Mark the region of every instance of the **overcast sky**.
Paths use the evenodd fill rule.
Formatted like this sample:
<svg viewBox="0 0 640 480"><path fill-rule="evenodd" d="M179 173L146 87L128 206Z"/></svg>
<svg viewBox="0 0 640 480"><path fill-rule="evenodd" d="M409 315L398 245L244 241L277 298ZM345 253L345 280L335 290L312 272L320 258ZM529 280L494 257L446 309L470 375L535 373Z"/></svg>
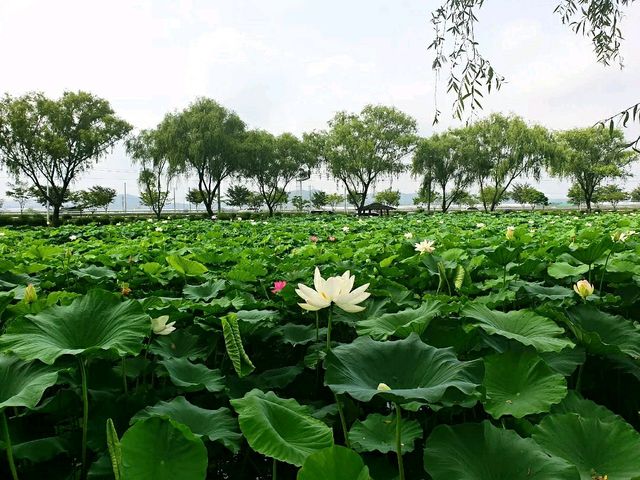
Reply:
<svg viewBox="0 0 640 480"><path fill-rule="evenodd" d="M432 53L426 49L433 35L429 21L430 13L440 2L432 0L327 0L320 2L293 0L194 1L186 0L111 0L107 2L80 0L0 0L0 45L4 66L0 79L0 90L16 96L35 89L56 97L66 90L86 90L110 100L116 112L139 129L154 127L166 112L184 108L197 96L207 96L236 111L250 127L264 128L276 134L286 131L296 133L323 128L337 110L359 111L366 103L393 105L416 117L421 134L430 135L435 102L435 78L431 68ZM485 111L513 112L554 129L588 126L640 99L640 4L629 8L623 23L625 69L597 65L590 41L571 32L553 12L557 0L487 0L481 12L477 35L484 53L509 82L486 101ZM120 147L81 180L77 187L99 184L113 186L121 192L126 180L129 193L137 193L136 171ZM457 125L450 117L450 98L442 94L436 99L443 114L438 130ZM551 198L565 195L566 184L545 178L540 186ZM406 192L416 191L416 182L405 176L392 185ZM336 184L315 177L304 186L334 190ZM179 195L185 188L185 180L178 187ZM445 78L441 79L440 92L444 92ZM6 181L6 173L0 173L0 182Z"/></svg>

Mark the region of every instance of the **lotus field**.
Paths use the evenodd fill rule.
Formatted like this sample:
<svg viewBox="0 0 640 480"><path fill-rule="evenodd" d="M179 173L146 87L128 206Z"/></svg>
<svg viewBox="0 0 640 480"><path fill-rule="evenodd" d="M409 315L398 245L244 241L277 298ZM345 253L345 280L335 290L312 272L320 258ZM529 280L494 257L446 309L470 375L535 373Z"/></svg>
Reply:
<svg viewBox="0 0 640 480"><path fill-rule="evenodd" d="M640 217L634 213L572 214L515 213L498 215L467 213L364 218L342 216L273 218L268 221L163 220L99 226L17 229L0 227L0 479L79 479L160 480L240 479L358 480L423 479L446 480L630 480L640 478L640 328L637 323L640 299Z"/></svg>

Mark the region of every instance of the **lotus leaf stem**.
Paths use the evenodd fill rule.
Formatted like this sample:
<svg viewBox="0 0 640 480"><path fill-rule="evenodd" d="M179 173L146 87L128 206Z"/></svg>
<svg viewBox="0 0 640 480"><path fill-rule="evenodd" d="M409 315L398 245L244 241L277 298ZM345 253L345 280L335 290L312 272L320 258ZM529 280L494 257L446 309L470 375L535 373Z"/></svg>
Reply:
<svg viewBox="0 0 640 480"><path fill-rule="evenodd" d="M334 398L335 398L341 423L345 445L347 448L351 448L348 433L344 412L341 404L340 399L337 394L334 393Z"/></svg>
<svg viewBox="0 0 640 480"><path fill-rule="evenodd" d="M4 410L0 412L0 419L2 423L3 439L5 444L7 459L13 480L19 480L15 464L13 455L13 451L10 437L10 433L6 416Z"/></svg>
<svg viewBox="0 0 640 480"><path fill-rule="evenodd" d="M396 448L397 458L399 473L399 480L405 480L405 476L403 463L402 452L401 426L401 410L399 405L396 401L394 403L396 411Z"/></svg>
<svg viewBox="0 0 640 480"><path fill-rule="evenodd" d="M82 441L81 458L82 462L81 467L81 480L86 480L88 471L87 458L87 442L88 420L89 408L88 395L87 375L85 361L81 358L78 359L80 369L82 388L83 416L82 421Z"/></svg>

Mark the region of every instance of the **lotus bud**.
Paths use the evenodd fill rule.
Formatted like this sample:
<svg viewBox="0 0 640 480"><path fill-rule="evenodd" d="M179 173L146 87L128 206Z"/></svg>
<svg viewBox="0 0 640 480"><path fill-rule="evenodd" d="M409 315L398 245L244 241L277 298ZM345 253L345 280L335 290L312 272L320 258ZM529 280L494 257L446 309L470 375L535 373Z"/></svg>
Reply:
<svg viewBox="0 0 640 480"><path fill-rule="evenodd" d="M130 288L128 283L124 282L121 285L121 293L123 296L127 296L131 293L132 289Z"/></svg>
<svg viewBox="0 0 640 480"><path fill-rule="evenodd" d="M594 292L594 288L588 280L583 279L577 282L573 287L575 292L584 300Z"/></svg>
<svg viewBox="0 0 640 480"><path fill-rule="evenodd" d="M29 304L34 303L37 299L37 293L33 284L29 284L25 289L23 299L25 303Z"/></svg>
<svg viewBox="0 0 640 480"><path fill-rule="evenodd" d="M506 230L505 236L507 240L511 241L512 240L515 238L515 227L513 226L508 226Z"/></svg>
<svg viewBox="0 0 640 480"><path fill-rule="evenodd" d="M378 387L377 385L377 390L385 392L386 391L390 391L391 389L387 384L383 383L379 383Z"/></svg>

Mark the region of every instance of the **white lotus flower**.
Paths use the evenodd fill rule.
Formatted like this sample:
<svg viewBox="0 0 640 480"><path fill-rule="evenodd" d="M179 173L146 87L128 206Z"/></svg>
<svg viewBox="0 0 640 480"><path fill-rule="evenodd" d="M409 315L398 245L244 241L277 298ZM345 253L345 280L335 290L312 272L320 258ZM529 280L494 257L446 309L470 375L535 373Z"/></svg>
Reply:
<svg viewBox="0 0 640 480"><path fill-rule="evenodd" d="M618 231L611 235L612 240L615 242L621 243L625 243L629 238L637 233L637 232L632 230L627 232L622 232Z"/></svg>
<svg viewBox="0 0 640 480"><path fill-rule="evenodd" d="M344 226L343 225L342 230L344 233L348 233L350 229L348 226Z"/></svg>
<svg viewBox="0 0 640 480"><path fill-rule="evenodd" d="M0 237L4 237L6 235L5 232L0 232Z"/></svg>
<svg viewBox="0 0 640 480"><path fill-rule="evenodd" d="M486 224L481 222L476 224L476 228L480 229L486 227Z"/></svg>
<svg viewBox="0 0 640 480"><path fill-rule="evenodd" d="M71 235L68 237L70 241L74 241L77 240L78 237L75 235Z"/></svg>
<svg viewBox="0 0 640 480"><path fill-rule="evenodd" d="M421 255L425 253L432 253L435 249L434 245L434 241L428 240L423 240L423 241L415 244L414 246L416 251L420 252Z"/></svg>
<svg viewBox="0 0 640 480"><path fill-rule="evenodd" d="M588 280L584 279L579 281L575 284L573 288L576 293L585 300L589 296L594 293L594 287Z"/></svg>
<svg viewBox="0 0 640 480"><path fill-rule="evenodd" d="M513 226L508 226L506 230L505 236L507 239L508 240L513 240L515 237L515 227Z"/></svg>
<svg viewBox="0 0 640 480"><path fill-rule="evenodd" d="M366 308L359 305L357 305L367 299L371 294L365 291L369 287L368 283L353 290L355 276L351 276L348 270L341 276L336 276L325 279L322 278L319 269L316 267L314 275L314 284L315 290L303 284L298 284L298 289L294 290L305 302L299 304L301 308L310 311L316 311L328 307L333 303L346 312L354 313L362 311Z"/></svg>
<svg viewBox="0 0 640 480"><path fill-rule="evenodd" d="M157 232L163 232L163 229L160 227L156 227L155 230Z"/></svg>
<svg viewBox="0 0 640 480"><path fill-rule="evenodd" d="M404 238L408 239L412 239L413 238L413 234L410 232L408 232L404 234Z"/></svg>
<svg viewBox="0 0 640 480"><path fill-rule="evenodd" d="M151 322L153 333L160 335L168 335L177 329L174 326L176 322L171 322L167 323L169 319L169 315L164 315L150 320Z"/></svg>

